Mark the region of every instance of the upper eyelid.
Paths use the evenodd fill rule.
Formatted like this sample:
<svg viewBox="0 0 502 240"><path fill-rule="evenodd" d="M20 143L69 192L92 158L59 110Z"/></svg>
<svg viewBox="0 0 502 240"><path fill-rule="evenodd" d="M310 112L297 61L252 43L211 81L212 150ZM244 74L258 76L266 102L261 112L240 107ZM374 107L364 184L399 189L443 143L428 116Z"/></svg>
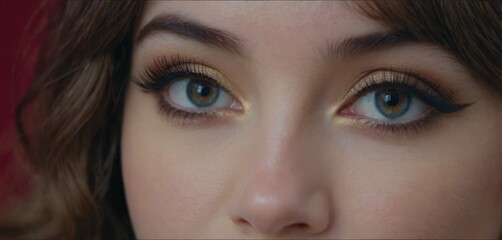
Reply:
<svg viewBox="0 0 502 240"><path fill-rule="evenodd" d="M192 73L213 79L215 83L234 98L243 104L244 102L241 94L225 76L213 67L202 61L197 58L183 57L179 54L169 57L163 54L159 57L154 57L152 62L143 67L144 71L138 78L137 85L148 91L144 86L145 81L152 82L166 72L172 72L182 70L181 72L187 70ZM368 80L375 79L382 82L392 82L402 83L402 79L415 79L405 82L412 87L420 87L424 92L434 94L440 99L444 98L448 99L455 95L454 91L443 86L437 83L433 80L427 80L408 69L400 67L391 67L368 70L362 73L348 90L341 100L345 102L350 98L360 96L362 87L360 85L368 84ZM388 76L388 80L384 76L381 80L374 76L379 73Z"/></svg>
<svg viewBox="0 0 502 240"><path fill-rule="evenodd" d="M432 88L429 87L418 80L414 80L414 83L406 82L399 82L402 80L392 80L394 81L390 81L372 82L367 85L356 89L352 91L356 92L352 94L352 96L359 97L377 88L394 88L408 90L415 92L423 92L434 95L434 97L442 98L445 96L450 96L443 93L438 92Z"/></svg>
<svg viewBox="0 0 502 240"><path fill-rule="evenodd" d="M358 79L349 89L345 97L344 98L355 96L364 88L369 85L373 85L381 83L384 84L399 84L419 88L428 92L435 94L439 97L448 97L454 95L454 90L444 86L436 81L429 80L413 72L410 69L390 67L392 68L383 68L375 69L362 73Z"/></svg>
<svg viewBox="0 0 502 240"><path fill-rule="evenodd" d="M154 83L159 80L155 79L158 78L165 74L172 72L186 72L207 78L212 79L213 83L237 100L242 103L241 94L231 83L229 79L222 73L212 66L203 61L188 57L181 57L180 55L176 55L169 57L164 55L154 58L153 62L143 67L143 71L137 79L136 84L146 91L149 88L145 88L145 84Z"/></svg>
<svg viewBox="0 0 502 240"><path fill-rule="evenodd" d="M137 77L137 81L140 86L146 84L158 81L157 77L160 78L166 74L178 72L188 72L197 75L205 75L203 70L210 69L214 69L203 62L188 58L182 58L181 56L177 55L171 57L167 57L163 55L159 57L154 57L152 62L145 64L141 71L139 71L139 76ZM214 75L212 78L215 79Z"/></svg>

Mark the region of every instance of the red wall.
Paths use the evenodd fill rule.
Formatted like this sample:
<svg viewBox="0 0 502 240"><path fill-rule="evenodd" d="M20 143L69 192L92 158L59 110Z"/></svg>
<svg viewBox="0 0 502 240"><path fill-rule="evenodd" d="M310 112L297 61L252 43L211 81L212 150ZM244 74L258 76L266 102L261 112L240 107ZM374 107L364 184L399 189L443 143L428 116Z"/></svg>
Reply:
<svg viewBox="0 0 502 240"><path fill-rule="evenodd" d="M33 26L40 22L40 18L43 8L42 1L38 0L0 0L0 203L3 203L8 197L21 193L26 179L15 174L17 167L13 160L13 155L11 150L14 144L14 107L30 79L33 63L36 57L36 46L38 42L35 37Z"/></svg>

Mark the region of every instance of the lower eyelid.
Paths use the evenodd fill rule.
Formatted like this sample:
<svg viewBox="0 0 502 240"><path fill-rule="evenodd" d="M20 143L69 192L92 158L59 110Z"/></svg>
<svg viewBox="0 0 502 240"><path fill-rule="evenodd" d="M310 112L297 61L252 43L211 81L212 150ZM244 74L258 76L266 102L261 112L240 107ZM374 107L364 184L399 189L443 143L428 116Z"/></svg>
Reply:
<svg viewBox="0 0 502 240"><path fill-rule="evenodd" d="M433 112L431 112L422 118L412 122L396 123L383 122L364 118L343 118L337 119L335 123L340 127L344 128L359 134L376 137L383 141L387 141L391 142L403 140L434 128L442 119L442 115Z"/></svg>
<svg viewBox="0 0 502 240"><path fill-rule="evenodd" d="M215 112L189 112L178 109L172 106L164 101L159 100L158 105L157 103L159 113L163 116L167 117L170 122L173 122L182 126L197 125L204 123L223 121L224 119L219 116L222 114Z"/></svg>

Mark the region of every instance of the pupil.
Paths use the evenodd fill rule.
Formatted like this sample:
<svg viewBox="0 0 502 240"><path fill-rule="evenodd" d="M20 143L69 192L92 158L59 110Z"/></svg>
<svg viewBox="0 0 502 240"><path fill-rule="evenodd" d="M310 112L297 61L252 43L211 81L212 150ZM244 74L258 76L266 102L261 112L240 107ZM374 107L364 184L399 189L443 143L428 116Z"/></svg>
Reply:
<svg viewBox="0 0 502 240"><path fill-rule="evenodd" d="M390 89L386 89L384 90L380 90L375 92L375 103L378 110L381 114L388 118L393 119L403 116L408 110L411 104L412 97L408 92L400 90Z"/></svg>
<svg viewBox="0 0 502 240"><path fill-rule="evenodd" d="M207 83L195 80L191 80L188 84L186 92L187 96L191 103L200 108L208 107L215 103L219 95L219 88L213 86Z"/></svg>
<svg viewBox="0 0 502 240"><path fill-rule="evenodd" d="M397 92L387 92L389 93L385 93L384 97L384 101L390 106L394 106L398 105L400 100L399 95Z"/></svg>
<svg viewBox="0 0 502 240"><path fill-rule="evenodd" d="M197 85L196 87L196 91L200 96L207 97L207 96L211 94L210 93L211 89L209 87L202 85Z"/></svg>

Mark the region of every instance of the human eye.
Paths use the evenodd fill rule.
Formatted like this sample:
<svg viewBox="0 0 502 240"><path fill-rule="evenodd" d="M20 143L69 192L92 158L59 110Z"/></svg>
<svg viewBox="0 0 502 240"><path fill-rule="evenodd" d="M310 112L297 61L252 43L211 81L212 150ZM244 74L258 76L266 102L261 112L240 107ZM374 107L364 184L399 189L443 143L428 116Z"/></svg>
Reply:
<svg viewBox="0 0 502 240"><path fill-rule="evenodd" d="M348 95L348 103L343 106L338 113L339 115L353 117L371 128L393 134L407 133L411 130L417 133L425 126L434 122L439 117L463 110L471 104L461 103L457 100L454 91L421 77L418 75L402 69L390 70L378 70L370 73L363 77L352 89Z"/></svg>
<svg viewBox="0 0 502 240"><path fill-rule="evenodd" d="M137 82L137 85L146 92L151 92L156 94L158 98L158 105L160 112L165 114L169 117L183 124L193 124L220 119L232 113L238 112L242 110L241 104L225 85L229 85L228 81L216 70L204 64L192 59L184 59L177 56L170 59L163 57L156 59L151 66L147 66Z"/></svg>

